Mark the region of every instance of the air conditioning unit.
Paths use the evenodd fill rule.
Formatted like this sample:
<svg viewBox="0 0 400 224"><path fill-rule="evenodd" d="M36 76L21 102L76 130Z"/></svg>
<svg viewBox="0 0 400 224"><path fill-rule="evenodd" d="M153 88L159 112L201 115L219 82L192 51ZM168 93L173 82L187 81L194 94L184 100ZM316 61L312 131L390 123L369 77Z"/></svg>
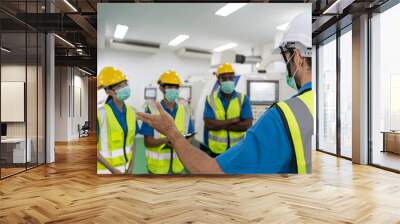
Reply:
<svg viewBox="0 0 400 224"><path fill-rule="evenodd" d="M136 51L140 52L153 53L157 52L160 48L160 44L151 42L138 41L132 40L121 40L111 39L109 43L110 48L125 50Z"/></svg>
<svg viewBox="0 0 400 224"><path fill-rule="evenodd" d="M197 58L204 59L210 59L211 55L212 55L211 52L207 51L208 50L204 50L189 48L181 48L176 51L176 53L177 55L183 57Z"/></svg>

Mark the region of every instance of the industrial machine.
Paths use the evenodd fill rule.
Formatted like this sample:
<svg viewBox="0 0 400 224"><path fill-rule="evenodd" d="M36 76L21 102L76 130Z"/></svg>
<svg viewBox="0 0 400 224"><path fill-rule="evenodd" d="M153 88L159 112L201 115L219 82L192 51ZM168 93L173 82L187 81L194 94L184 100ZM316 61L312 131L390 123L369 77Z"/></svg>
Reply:
<svg viewBox="0 0 400 224"><path fill-rule="evenodd" d="M279 100L279 80L247 80L247 96L249 97L252 107L253 116L255 121L259 119L262 114L271 106Z"/></svg>
<svg viewBox="0 0 400 224"><path fill-rule="evenodd" d="M144 104L142 106L142 110L140 111L145 111L146 106L156 101L157 99L158 92L158 88L150 84L144 88Z"/></svg>

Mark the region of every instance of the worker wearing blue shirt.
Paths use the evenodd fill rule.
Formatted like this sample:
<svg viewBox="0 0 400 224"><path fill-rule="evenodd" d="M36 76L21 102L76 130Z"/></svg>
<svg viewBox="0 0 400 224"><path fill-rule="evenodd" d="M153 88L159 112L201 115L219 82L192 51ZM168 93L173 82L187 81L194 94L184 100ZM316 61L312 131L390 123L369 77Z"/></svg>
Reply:
<svg viewBox="0 0 400 224"><path fill-rule="evenodd" d="M119 70L114 67L109 66L102 69L98 78L98 88L104 88L108 96L107 101L97 110L97 174L129 174L133 172L133 165L135 149L135 136L138 130L138 127L134 110L124 102L126 100L131 96L131 91L125 75Z"/></svg>
<svg viewBox="0 0 400 224"><path fill-rule="evenodd" d="M290 173L307 174L311 172L311 146L313 131L313 121L314 113L313 94L311 88L311 54L312 50L311 37L311 15L303 14L295 17L286 31L278 48L273 52L280 52L286 65L286 81L288 86L298 90L298 94L285 101L280 101L265 112L253 127L248 130L243 140L216 158L212 158L201 150L188 143L178 132L171 117L163 110L160 104L156 104L160 114L153 115L138 113L138 119L142 120L160 132L165 134L173 146L180 159L190 173L220 174L265 173Z"/></svg>
<svg viewBox="0 0 400 224"><path fill-rule="evenodd" d="M210 156L215 157L232 147L242 140L247 130L252 124L253 117L249 100L247 96L239 92L235 91L235 73L231 64L225 63L218 67L216 74L219 90L212 92L207 98L205 103L204 118L204 126L205 124L204 135L205 143L209 149L207 151Z"/></svg>
<svg viewBox="0 0 400 224"><path fill-rule="evenodd" d="M180 161L173 148L164 134L161 134L145 123L141 127L141 132L144 136L144 141L146 148L147 167L149 172L153 174L179 174L184 172L184 166ZM194 133L194 126L192 120L189 106L177 102L179 95L179 89L181 82L178 74L174 71L167 71L161 75L158 82L160 86L160 90L163 94L164 98L161 102L163 109L174 119L174 123L178 128L180 134L183 135ZM151 104L146 107L146 113L153 114L158 112L157 108ZM192 138L190 138L184 141L190 142Z"/></svg>
<svg viewBox="0 0 400 224"><path fill-rule="evenodd" d="M246 134L246 139L240 142L225 153L216 158L217 162L223 171L225 173L229 173L233 174L237 173L246 174L269 173L297 173L296 157L294 155L290 144L289 137L286 133L284 120L276 107L273 107L261 116L256 124L249 129ZM311 82L306 82L298 91L299 94L303 92L311 90ZM251 161L259 161L256 163Z"/></svg>

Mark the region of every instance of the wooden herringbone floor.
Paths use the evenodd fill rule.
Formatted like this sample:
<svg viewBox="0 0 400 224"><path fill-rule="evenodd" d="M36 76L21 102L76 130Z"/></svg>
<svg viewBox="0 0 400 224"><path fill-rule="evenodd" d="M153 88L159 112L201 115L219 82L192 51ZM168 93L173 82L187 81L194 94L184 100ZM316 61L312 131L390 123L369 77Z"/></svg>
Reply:
<svg viewBox="0 0 400 224"><path fill-rule="evenodd" d="M235 176L215 177L205 176L179 177L127 177L123 176L105 177L97 176L95 164L96 159L95 138L87 138L83 140L64 145L57 145L57 163L40 167L7 179L0 181L0 223L178 223L354 223L400 223L400 175L371 167L354 165L350 162L317 152L313 156L313 174L309 176Z"/></svg>

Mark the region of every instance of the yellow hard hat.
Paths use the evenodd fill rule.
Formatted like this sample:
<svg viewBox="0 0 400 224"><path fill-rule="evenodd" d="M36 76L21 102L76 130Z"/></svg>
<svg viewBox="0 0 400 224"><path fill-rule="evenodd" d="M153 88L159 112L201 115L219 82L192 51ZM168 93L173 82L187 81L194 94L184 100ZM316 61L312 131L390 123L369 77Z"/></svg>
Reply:
<svg viewBox="0 0 400 224"><path fill-rule="evenodd" d="M228 63L223 63L225 64L222 64L218 67L217 72L217 76L228 73L234 73L234 71L232 65Z"/></svg>
<svg viewBox="0 0 400 224"><path fill-rule="evenodd" d="M181 81L176 71L170 70L161 74L158 81L159 84L168 84L181 85Z"/></svg>
<svg viewBox="0 0 400 224"><path fill-rule="evenodd" d="M108 67L104 67L100 72L98 77L97 84L98 88L107 87L117 84L123 81L127 81L127 79L125 75L118 69L114 67L110 66L106 66Z"/></svg>

